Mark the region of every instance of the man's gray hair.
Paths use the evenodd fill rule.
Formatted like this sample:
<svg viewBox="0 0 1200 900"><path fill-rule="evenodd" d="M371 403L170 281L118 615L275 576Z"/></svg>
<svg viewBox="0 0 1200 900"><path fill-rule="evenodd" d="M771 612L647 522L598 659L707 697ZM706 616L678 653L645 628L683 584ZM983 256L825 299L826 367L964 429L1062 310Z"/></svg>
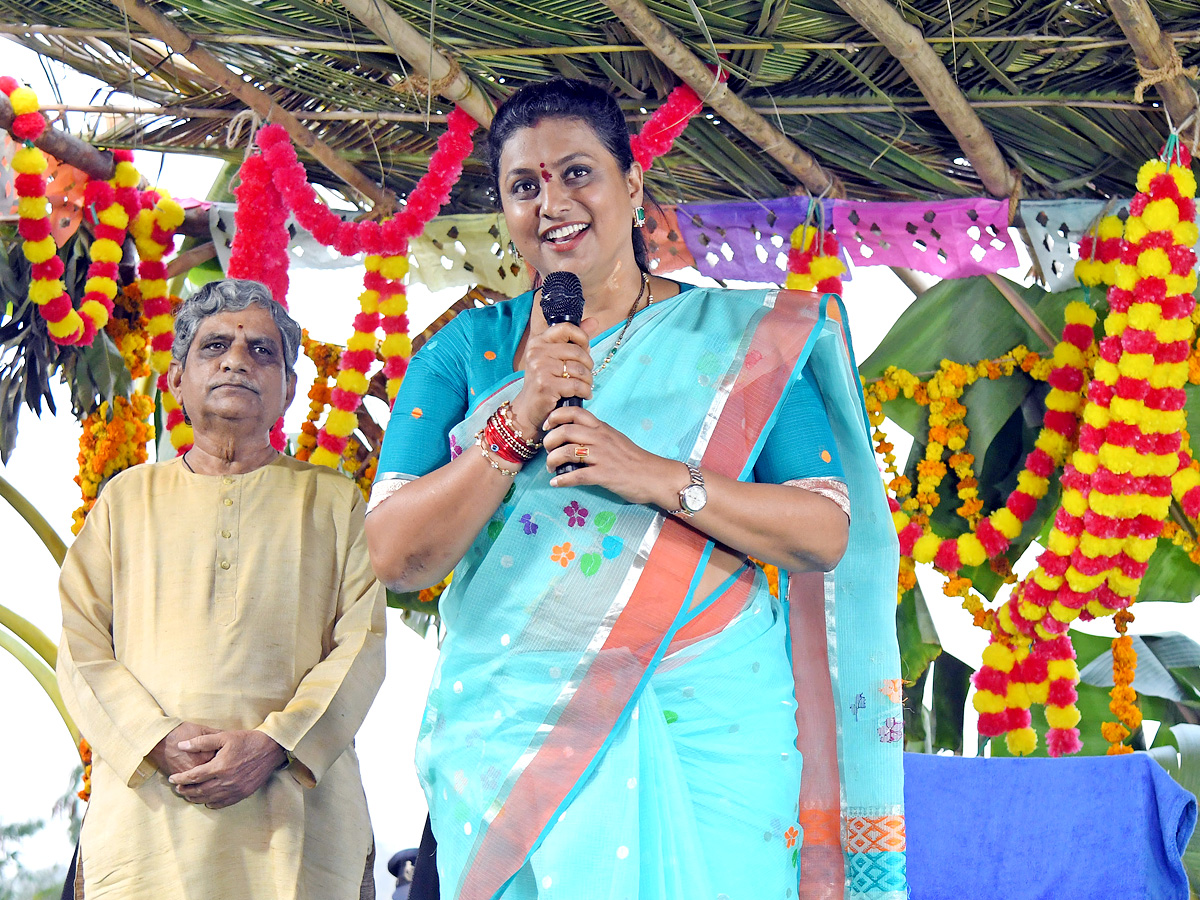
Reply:
<svg viewBox="0 0 1200 900"><path fill-rule="evenodd" d="M259 282L240 279L225 279L210 282L194 295L183 302L176 314L172 358L183 365L202 320L216 314L241 311L252 305L263 307L269 311L281 335L286 372L293 374L301 341L301 328L288 314L282 305L275 301L266 287Z"/></svg>

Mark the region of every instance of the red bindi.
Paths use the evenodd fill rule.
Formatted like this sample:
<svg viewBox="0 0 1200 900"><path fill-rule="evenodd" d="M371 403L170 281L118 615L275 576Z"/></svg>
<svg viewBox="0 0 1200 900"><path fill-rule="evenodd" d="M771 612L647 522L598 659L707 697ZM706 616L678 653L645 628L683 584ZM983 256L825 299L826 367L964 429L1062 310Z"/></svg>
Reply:
<svg viewBox="0 0 1200 900"><path fill-rule="evenodd" d="M541 176L545 182L549 183L552 179L552 176L550 172L546 171L545 163L539 163L539 167L542 169Z"/></svg>

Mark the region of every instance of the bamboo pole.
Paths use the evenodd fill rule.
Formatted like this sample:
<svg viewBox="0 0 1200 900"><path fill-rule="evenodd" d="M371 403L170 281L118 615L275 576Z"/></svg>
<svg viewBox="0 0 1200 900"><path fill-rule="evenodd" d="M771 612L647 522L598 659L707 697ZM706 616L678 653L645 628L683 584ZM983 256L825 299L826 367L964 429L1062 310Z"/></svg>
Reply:
<svg viewBox="0 0 1200 900"><path fill-rule="evenodd" d="M306 150L329 170L362 196L369 198L382 210L389 210L395 206L395 197L337 154L333 149L304 126L291 112L276 104L270 95L242 80L192 38L150 7L146 0L111 0L114 4L202 72L265 119L282 125L296 143Z"/></svg>
<svg viewBox="0 0 1200 900"><path fill-rule="evenodd" d="M1134 52L1141 79L1135 98L1139 97L1142 87L1152 84L1156 89L1174 123L1180 124L1197 109L1197 95L1188 80L1173 42L1161 30L1148 3L1144 0L1108 0L1114 18L1127 38ZM1194 66L1191 75L1195 77Z"/></svg>
<svg viewBox="0 0 1200 900"><path fill-rule="evenodd" d="M239 113L237 109L185 107L181 106L124 106L85 104L46 104L40 108L45 112L72 112L130 117L145 116L154 116L182 119L231 119ZM446 114L399 113L395 112L354 110L316 111L299 113L295 116L302 122L319 121L407 122L411 123L446 122Z"/></svg>
<svg viewBox="0 0 1200 900"><path fill-rule="evenodd" d="M771 125L724 84L716 80L713 74L660 19L651 12L641 0L602 0L605 4L653 54L694 90L710 108L775 160L813 194L839 196L842 192L840 182L820 165L816 159Z"/></svg>
<svg viewBox="0 0 1200 900"><path fill-rule="evenodd" d="M427 37L419 32L389 5L381 0L342 0L342 4L383 41L420 77L427 81L431 90L436 87L439 95L460 107L485 128L489 128L494 112L489 100L461 70L432 45Z"/></svg>
<svg viewBox="0 0 1200 900"><path fill-rule="evenodd" d="M995 197L1009 197L1017 183L1016 177L1004 160L992 136L974 111L937 55L916 28L908 23L888 0L837 0L837 4L877 38L903 67L919 88L941 120L954 135L965 156L980 178L986 190Z"/></svg>

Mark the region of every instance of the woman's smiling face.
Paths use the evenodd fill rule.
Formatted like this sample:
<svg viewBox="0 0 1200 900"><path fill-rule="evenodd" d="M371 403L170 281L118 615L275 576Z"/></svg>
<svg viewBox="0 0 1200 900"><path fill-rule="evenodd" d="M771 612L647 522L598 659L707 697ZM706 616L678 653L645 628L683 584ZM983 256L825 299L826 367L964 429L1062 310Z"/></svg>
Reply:
<svg viewBox="0 0 1200 900"><path fill-rule="evenodd" d="M500 156L499 190L510 236L523 256L543 275L556 271L571 271L587 285L637 270L631 236L634 209L642 202L642 172L636 162L628 172L622 172L612 155L585 120L571 118L546 118L529 128L518 129L507 139Z"/></svg>

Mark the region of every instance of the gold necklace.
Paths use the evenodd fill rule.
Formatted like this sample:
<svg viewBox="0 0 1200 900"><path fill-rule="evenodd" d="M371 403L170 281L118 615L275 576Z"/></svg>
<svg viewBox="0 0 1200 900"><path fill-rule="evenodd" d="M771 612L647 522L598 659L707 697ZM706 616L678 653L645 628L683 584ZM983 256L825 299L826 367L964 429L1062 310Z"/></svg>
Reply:
<svg viewBox="0 0 1200 900"><path fill-rule="evenodd" d="M594 377L605 369L621 345L624 337L636 313L643 295L648 294L647 308L655 302L650 286L648 273L643 272L641 287L631 306L626 319L616 341L598 368L594 369L592 373Z"/></svg>

